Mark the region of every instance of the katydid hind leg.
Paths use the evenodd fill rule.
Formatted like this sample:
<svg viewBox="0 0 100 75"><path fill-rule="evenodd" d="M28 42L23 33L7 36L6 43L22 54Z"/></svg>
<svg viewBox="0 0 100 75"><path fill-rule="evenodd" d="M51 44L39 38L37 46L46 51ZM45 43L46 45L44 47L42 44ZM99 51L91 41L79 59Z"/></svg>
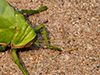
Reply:
<svg viewBox="0 0 100 75"><path fill-rule="evenodd" d="M16 49L12 49L11 47L12 52L12 56L14 60L14 61L22 72L23 72L24 75L29 75L27 73L20 63L20 62L17 55L17 50Z"/></svg>
<svg viewBox="0 0 100 75"><path fill-rule="evenodd" d="M35 14L45 10L47 10L47 6L41 6L39 9L35 10L22 10L18 13L24 14L22 13L31 13Z"/></svg>

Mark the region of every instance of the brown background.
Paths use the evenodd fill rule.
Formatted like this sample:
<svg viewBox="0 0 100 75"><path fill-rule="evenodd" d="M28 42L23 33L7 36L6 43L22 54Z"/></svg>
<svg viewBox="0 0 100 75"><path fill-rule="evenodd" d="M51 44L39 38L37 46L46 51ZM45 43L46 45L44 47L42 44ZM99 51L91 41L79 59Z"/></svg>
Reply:
<svg viewBox="0 0 100 75"><path fill-rule="evenodd" d="M99 75L100 73L100 0L7 0L12 6L21 9L27 9L29 10L34 9L32 10L37 9L41 6L47 6L48 8L48 10L42 12L37 14L32 15L28 17L25 18L30 20L29 21L30 25L32 23L36 26L40 24L44 24L47 29L49 37L51 40L51 44L56 45L58 45L62 50L62 52L57 51L44 48L41 46L32 46L29 48L23 49L21 49L26 51L20 51L19 53L19 57L21 62L30 75ZM23 75L22 73L14 62L10 51L9 53L9 50L5 52L0 52L0 75ZM43 39L41 36L41 34L38 34L39 38L37 39ZM75 48L78 47L78 49L76 49L72 50L72 48ZM71 49L72 51L67 51ZM34 27L33 24L32 27ZM42 31L43 30L39 31L42 32Z"/></svg>

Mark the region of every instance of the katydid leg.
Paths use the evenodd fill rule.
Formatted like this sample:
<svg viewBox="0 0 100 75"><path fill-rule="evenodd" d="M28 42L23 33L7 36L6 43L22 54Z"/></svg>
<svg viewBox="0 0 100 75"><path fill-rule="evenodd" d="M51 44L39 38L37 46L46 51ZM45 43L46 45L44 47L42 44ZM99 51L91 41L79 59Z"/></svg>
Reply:
<svg viewBox="0 0 100 75"><path fill-rule="evenodd" d="M35 10L22 10L18 13L24 14L22 13L34 13L32 14L38 13L42 11L47 10L47 6L41 6L39 9Z"/></svg>
<svg viewBox="0 0 100 75"><path fill-rule="evenodd" d="M61 49L57 47L50 46L50 44L48 40L48 37L46 29L44 25L42 24L34 28L35 33L36 32L40 30L42 27L43 29L43 33L44 37L47 47L51 49L55 49L60 51Z"/></svg>
<svg viewBox="0 0 100 75"><path fill-rule="evenodd" d="M18 66L23 73L24 75L28 75L20 63L19 59L18 58L16 50L17 52L17 50L11 48L12 52L12 56L14 60L14 61Z"/></svg>
<svg viewBox="0 0 100 75"><path fill-rule="evenodd" d="M59 50L60 52L61 49L57 47L51 46L50 45L48 39L48 37L47 32L45 27L43 27L43 32L44 38L46 42L48 48L53 49Z"/></svg>

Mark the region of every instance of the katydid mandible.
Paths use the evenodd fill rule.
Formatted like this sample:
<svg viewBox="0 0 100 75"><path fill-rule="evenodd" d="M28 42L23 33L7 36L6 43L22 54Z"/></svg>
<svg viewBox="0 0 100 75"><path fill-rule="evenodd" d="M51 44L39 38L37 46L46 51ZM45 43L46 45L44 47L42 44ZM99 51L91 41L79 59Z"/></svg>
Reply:
<svg viewBox="0 0 100 75"><path fill-rule="evenodd" d="M31 45L33 42L35 45L36 37L36 32L40 30L42 28L43 28L43 32L44 38L46 42L48 48L52 49L61 50L60 48L50 46L47 35L46 29L43 24L42 24L38 26L33 29L32 29L31 25L30 27L29 25L22 14L25 13L34 13L32 14L38 13L42 11L47 10L47 7L45 6L40 7L38 10L22 10L18 12L13 9L6 1L7 0L0 0L0 51L4 51L7 47L10 47L11 49L13 58L15 62L23 73L25 75L27 75L27 73L24 69L20 63L19 59L18 58L17 53L18 49L23 48L28 46L32 46Z"/></svg>

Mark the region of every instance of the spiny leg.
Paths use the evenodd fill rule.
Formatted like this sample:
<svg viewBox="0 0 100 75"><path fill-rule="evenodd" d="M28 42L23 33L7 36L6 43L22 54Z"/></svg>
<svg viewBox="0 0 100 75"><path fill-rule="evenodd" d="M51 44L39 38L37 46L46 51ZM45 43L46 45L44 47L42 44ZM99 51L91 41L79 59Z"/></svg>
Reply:
<svg viewBox="0 0 100 75"><path fill-rule="evenodd" d="M17 52L17 50L11 48L12 52L12 56L14 60L14 61L18 66L23 73L24 75L28 75L20 63L19 59L18 58L16 50Z"/></svg>
<svg viewBox="0 0 100 75"><path fill-rule="evenodd" d="M48 37L46 29L44 25L42 24L34 28L35 33L36 32L40 30L42 28L43 28L43 32L44 38L48 48L53 49L59 50L60 52L61 49L57 47L50 46L48 39Z"/></svg>
<svg viewBox="0 0 100 75"><path fill-rule="evenodd" d="M22 10L18 12L22 14L25 13L34 13L32 14L38 13L42 11L47 10L47 6L41 6L39 9L35 10Z"/></svg>

